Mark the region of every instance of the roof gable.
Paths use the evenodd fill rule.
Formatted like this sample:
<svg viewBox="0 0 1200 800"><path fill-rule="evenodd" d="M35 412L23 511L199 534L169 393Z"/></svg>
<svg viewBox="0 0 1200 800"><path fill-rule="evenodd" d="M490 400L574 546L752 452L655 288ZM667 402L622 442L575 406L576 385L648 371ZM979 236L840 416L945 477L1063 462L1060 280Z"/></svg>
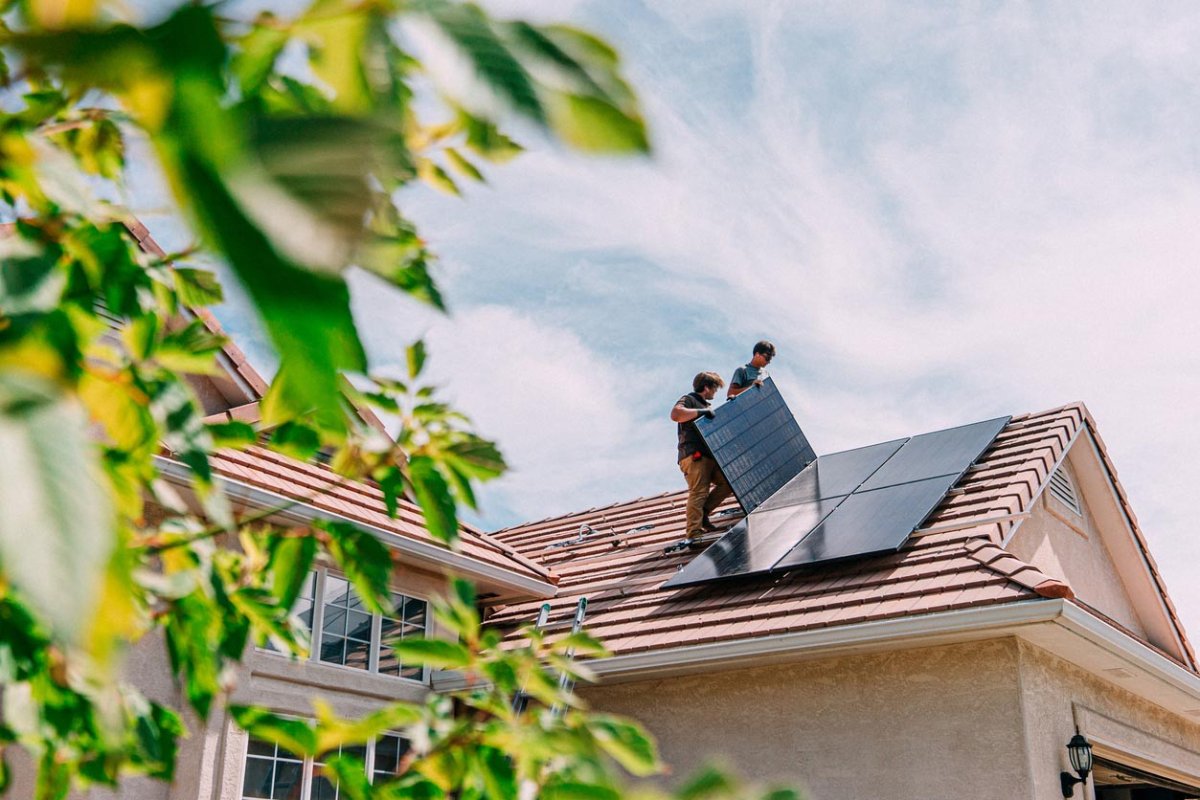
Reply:
<svg viewBox="0 0 1200 800"><path fill-rule="evenodd" d="M1060 456L1056 468L1069 478L1079 502L1079 513L1046 488L1037 499L1030 516L1018 524L1006 537L1006 546L1045 570L1061 575L1074 591L1079 603L1179 661L1195 667L1195 657L1158 570L1090 415L1084 407L1084 420L1068 449Z"/></svg>

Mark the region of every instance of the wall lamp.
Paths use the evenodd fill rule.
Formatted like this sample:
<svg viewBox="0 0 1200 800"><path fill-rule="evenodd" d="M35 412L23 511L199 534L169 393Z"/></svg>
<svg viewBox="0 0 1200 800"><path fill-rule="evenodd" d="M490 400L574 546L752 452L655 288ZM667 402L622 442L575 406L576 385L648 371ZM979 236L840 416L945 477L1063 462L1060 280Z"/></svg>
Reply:
<svg viewBox="0 0 1200 800"><path fill-rule="evenodd" d="M1076 777L1065 771L1060 774L1063 798L1073 797L1074 785L1085 782L1093 766L1092 746L1087 739L1077 732L1066 745L1071 765L1079 777Z"/></svg>

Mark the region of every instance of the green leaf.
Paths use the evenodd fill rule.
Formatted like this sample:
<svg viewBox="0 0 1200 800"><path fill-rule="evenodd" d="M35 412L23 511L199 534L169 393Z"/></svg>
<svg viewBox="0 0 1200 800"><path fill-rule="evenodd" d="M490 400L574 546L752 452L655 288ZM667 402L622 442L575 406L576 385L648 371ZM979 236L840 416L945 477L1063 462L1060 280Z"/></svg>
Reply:
<svg viewBox="0 0 1200 800"><path fill-rule="evenodd" d="M200 308L221 303L224 299L222 288L215 274L206 270L176 267L171 271L177 293L182 304L190 308Z"/></svg>
<svg viewBox="0 0 1200 800"><path fill-rule="evenodd" d="M478 182L486 182L485 177L475 165L470 162L455 149L447 147L444 152L448 162L458 172Z"/></svg>
<svg viewBox="0 0 1200 800"><path fill-rule="evenodd" d="M340 111L351 114L367 113L372 108L372 93L364 59L372 56L369 38L372 26L372 16L360 9L353 9L337 0L319 0L298 22L296 32L309 43L309 61L315 75L334 92L333 105Z"/></svg>
<svg viewBox="0 0 1200 800"><path fill-rule="evenodd" d="M420 161L418 165L418 174L420 178L435 188L453 196L461 196L461 191L457 184L443 168L431 161L426 159Z"/></svg>
<svg viewBox="0 0 1200 800"><path fill-rule="evenodd" d="M229 711L237 725L257 739L275 744L281 748L299 757L315 755L317 751L317 737L312 727L303 721L277 715L263 708L255 706L229 705Z"/></svg>
<svg viewBox="0 0 1200 800"><path fill-rule="evenodd" d="M469 650L461 644L440 639L406 639L391 641L390 646L400 661L409 664L422 664L437 669L461 669L470 665L473 659Z"/></svg>
<svg viewBox="0 0 1200 800"><path fill-rule="evenodd" d="M326 760L322 769L323 773L337 786L337 794L338 798L345 797L351 800L369 800L372 796L371 785L367 777L363 760L354 756L338 754Z"/></svg>
<svg viewBox="0 0 1200 800"><path fill-rule="evenodd" d="M115 539L112 509L80 406L56 393L52 385L9 369L0 373L0 510L0 559L7 578L60 638L75 642L90 619Z"/></svg>
<svg viewBox="0 0 1200 800"><path fill-rule="evenodd" d="M624 153L644 153L649 151L650 146L643 120L636 113L623 111L606 99L584 95L555 93L548 101L551 128L566 142L584 151Z"/></svg>
<svg viewBox="0 0 1200 800"><path fill-rule="evenodd" d="M272 247L263 233L244 216L221 181L212 171L194 159L184 159L183 176L205 228L220 251L224 252L254 301L280 355L282 364L261 407L267 423L279 423L310 412L324 429L334 433L345 431L345 420L340 408L339 370L365 371L366 361L349 306L349 291L340 277L307 272L286 260Z"/></svg>
<svg viewBox="0 0 1200 800"><path fill-rule="evenodd" d="M478 155L495 163L504 163L519 155L524 149L516 142L501 132L494 123L460 110L459 120L466 132L467 147Z"/></svg>
<svg viewBox="0 0 1200 800"><path fill-rule="evenodd" d="M389 549L373 535L350 524L330 521L319 525L330 535L329 552L350 581L363 603L370 611L390 616L395 613L391 605L390 584L392 562Z"/></svg>
<svg viewBox="0 0 1200 800"><path fill-rule="evenodd" d="M678 800L701 800L714 796L724 796L730 794L736 790L736 785L724 772L711 766L705 766L694 775L690 777L676 793Z"/></svg>
<svg viewBox="0 0 1200 800"><path fill-rule="evenodd" d="M455 503L445 479L438 470L434 461L428 456L413 456L409 461L408 469L415 497L423 513L425 525L433 537L447 543L453 543L458 537L458 524Z"/></svg>
<svg viewBox="0 0 1200 800"><path fill-rule="evenodd" d="M477 771L482 779L485 797L494 798L518 798L517 781L512 759L505 752L493 747L484 746L479 748L476 754L477 762Z"/></svg>
<svg viewBox="0 0 1200 800"><path fill-rule="evenodd" d="M466 3L435 3L425 10L444 38L437 44L449 44L456 54L471 66L473 84L461 88L458 99L462 104L487 113L490 98L496 98L518 113L540 123L544 121L545 114L530 76L497 34L485 13L477 5Z"/></svg>
<svg viewBox="0 0 1200 800"><path fill-rule="evenodd" d="M614 789L604 785L587 783L576 781L562 781L545 786L538 795L539 800L620 800L621 794Z"/></svg>
<svg viewBox="0 0 1200 800"><path fill-rule="evenodd" d="M409 380L415 380L422 372L427 356L425 344L423 340L418 340L409 346L406 350L406 357Z"/></svg>
<svg viewBox="0 0 1200 800"><path fill-rule="evenodd" d="M269 444L271 449L285 454L302 461L307 461L314 457L320 450L321 442L319 434L309 426L294 421L282 424L271 433Z"/></svg>
<svg viewBox="0 0 1200 800"><path fill-rule="evenodd" d="M317 550L317 540L311 536L276 536L272 537L269 546L268 570L271 575L271 592L280 607L289 609L293 607L309 575Z"/></svg>
<svg viewBox="0 0 1200 800"><path fill-rule="evenodd" d="M244 96L254 96L270 75L275 62L281 53L289 38L289 33L275 15L269 12L262 12L248 32L237 41L238 49L232 64L233 72L239 79Z"/></svg>
<svg viewBox="0 0 1200 800"><path fill-rule="evenodd" d="M638 776L650 775L661 769L656 745L652 737L637 724L624 719L608 715L593 715L588 722L588 727L604 751L631 773Z"/></svg>
<svg viewBox="0 0 1200 800"><path fill-rule="evenodd" d="M318 754L333 751L340 747L363 744L383 734L418 723L423 719L420 706L402 702L395 702L356 719L345 719L338 717L324 701L313 700L317 719L317 737L316 750Z"/></svg>
<svg viewBox="0 0 1200 800"><path fill-rule="evenodd" d="M206 427L213 442L213 448L232 448L241 449L256 444L258 436L257 432L252 425L239 421L232 421L220 423L208 423Z"/></svg>
<svg viewBox="0 0 1200 800"><path fill-rule="evenodd" d="M484 480L500 476L507 467L495 443L473 436L463 441L454 443L445 450L446 460L467 477Z"/></svg>

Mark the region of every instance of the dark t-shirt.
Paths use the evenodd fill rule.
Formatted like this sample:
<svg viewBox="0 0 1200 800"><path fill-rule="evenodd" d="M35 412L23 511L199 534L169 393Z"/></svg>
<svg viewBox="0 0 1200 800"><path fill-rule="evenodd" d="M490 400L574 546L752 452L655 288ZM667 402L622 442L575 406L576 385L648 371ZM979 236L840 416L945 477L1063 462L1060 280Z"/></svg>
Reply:
<svg viewBox="0 0 1200 800"><path fill-rule="evenodd" d="M690 457L699 450L705 457L712 457L711 452L698 431L694 420L677 424L678 434L678 449L677 461ZM693 392L682 396L675 405L682 405L688 409L708 408L712 405L697 393Z"/></svg>

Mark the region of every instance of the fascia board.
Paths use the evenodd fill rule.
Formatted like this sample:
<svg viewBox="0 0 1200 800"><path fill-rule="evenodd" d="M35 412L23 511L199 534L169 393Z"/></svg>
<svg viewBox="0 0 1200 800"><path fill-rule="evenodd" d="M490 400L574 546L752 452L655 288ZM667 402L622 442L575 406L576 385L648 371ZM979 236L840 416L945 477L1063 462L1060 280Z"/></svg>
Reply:
<svg viewBox="0 0 1200 800"><path fill-rule="evenodd" d="M1135 667L1161 682L1193 699L1196 708L1200 708L1200 675L1189 670L1139 641L1072 603L1066 603L1062 618L1058 621L1060 626L1098 646L1122 661Z"/></svg>
<svg viewBox="0 0 1200 800"><path fill-rule="evenodd" d="M423 566L450 571L459 576L479 581L489 585L541 598L552 597L557 593L557 587L550 583L513 574L501 568L428 542L410 539L371 525L342 517L307 504L224 476L217 476L213 479L219 483L230 497L256 509L283 508L273 516L283 520L303 524L319 521L336 521L347 522L372 534L387 546ZM155 459L161 473L170 481L185 488L190 487L190 470L180 463L157 455Z"/></svg>

